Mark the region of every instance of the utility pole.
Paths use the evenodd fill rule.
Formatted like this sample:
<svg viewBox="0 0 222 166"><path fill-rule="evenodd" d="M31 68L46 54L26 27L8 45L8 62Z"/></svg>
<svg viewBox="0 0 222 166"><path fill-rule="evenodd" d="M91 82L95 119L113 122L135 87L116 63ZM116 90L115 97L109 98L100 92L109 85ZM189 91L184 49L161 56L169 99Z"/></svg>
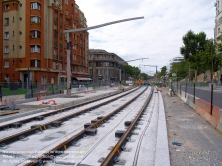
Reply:
<svg viewBox="0 0 222 166"><path fill-rule="evenodd" d="M136 18L132 18L121 20L115 21L103 24L95 26L84 28L75 29L65 30L62 32L66 33L67 37L67 44L66 42L67 46L67 68L66 66L67 70L67 97L71 97L71 78L70 61L70 54L71 50L70 48L69 33L85 31L93 29L95 29L106 26L113 24L129 21L140 19L144 19L144 17L134 17Z"/></svg>

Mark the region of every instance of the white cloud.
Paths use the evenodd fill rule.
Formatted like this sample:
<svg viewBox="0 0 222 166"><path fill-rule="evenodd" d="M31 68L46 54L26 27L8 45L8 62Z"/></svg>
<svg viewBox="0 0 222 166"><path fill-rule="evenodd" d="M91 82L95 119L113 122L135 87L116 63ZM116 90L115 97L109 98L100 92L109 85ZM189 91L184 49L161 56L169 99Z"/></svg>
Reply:
<svg viewBox="0 0 222 166"><path fill-rule="evenodd" d="M146 18L144 19L121 23L89 31L89 47L96 49L103 49L109 52L113 52L125 60L129 60L149 57L149 60L129 62L129 64L139 67L140 64L151 65L158 65L158 69L167 64L171 58L181 55L179 51L182 44L182 36L186 34L188 30L192 30L196 33L203 31L206 33L208 38L213 38L214 30L214 23L215 15L214 0L139 0L112 0L108 1L102 0L76 0L76 2L84 13L86 17L88 26L92 26L122 19L143 16ZM142 70L146 72L151 70L155 72L155 68L147 68Z"/></svg>

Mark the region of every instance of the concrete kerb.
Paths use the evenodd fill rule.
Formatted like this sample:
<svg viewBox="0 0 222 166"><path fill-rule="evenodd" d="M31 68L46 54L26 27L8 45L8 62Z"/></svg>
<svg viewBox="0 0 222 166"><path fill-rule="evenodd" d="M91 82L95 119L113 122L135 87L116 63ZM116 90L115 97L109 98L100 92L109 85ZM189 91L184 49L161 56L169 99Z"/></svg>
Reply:
<svg viewBox="0 0 222 166"><path fill-rule="evenodd" d="M216 127L217 130L221 133L222 133L222 109L220 109L219 112L220 118L217 126Z"/></svg>
<svg viewBox="0 0 222 166"><path fill-rule="evenodd" d="M169 154L168 139L166 123L166 117L163 100L162 96L160 92L158 92L159 96L159 114L158 127L157 136L156 149L155 162L155 166L170 166L170 159Z"/></svg>
<svg viewBox="0 0 222 166"><path fill-rule="evenodd" d="M40 113L49 109L46 108L42 108L40 109L39 109L31 111L26 112L13 115L12 115L5 117L0 118L0 123L5 122L11 120L13 120L17 118L28 116L34 114Z"/></svg>

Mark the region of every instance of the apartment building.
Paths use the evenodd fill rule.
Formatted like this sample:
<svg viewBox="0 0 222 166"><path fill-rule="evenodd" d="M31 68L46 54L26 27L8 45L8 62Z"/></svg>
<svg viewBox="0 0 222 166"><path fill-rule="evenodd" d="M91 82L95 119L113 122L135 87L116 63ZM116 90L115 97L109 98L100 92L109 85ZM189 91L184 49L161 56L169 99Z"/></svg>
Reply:
<svg viewBox="0 0 222 166"><path fill-rule="evenodd" d="M98 82L100 77L103 81L113 81L118 82L125 79L124 76L123 71L122 69L124 65L127 65L127 61L126 63L122 58L117 55L113 53L110 53L104 50L98 49L89 49L89 75L91 79L92 77L93 82Z"/></svg>
<svg viewBox="0 0 222 166"><path fill-rule="evenodd" d="M216 42L220 42L220 40L222 32L222 0L216 0L215 4L214 4L216 11L215 23L214 34L214 38Z"/></svg>
<svg viewBox="0 0 222 166"><path fill-rule="evenodd" d="M74 0L4 0L0 2L0 24L1 28L0 39L0 61L1 64L0 69L0 82L6 81L11 82L15 82L19 80L23 82L35 82L43 84L55 84L63 82L66 82L66 52L67 50L66 45L67 41L66 34L62 32L65 30L87 27L86 19L83 12L79 8ZM88 32L70 33L71 55L71 67L72 77L88 77L88 58L87 54L88 50Z"/></svg>
<svg viewBox="0 0 222 166"><path fill-rule="evenodd" d="M175 63L182 62L180 61L184 60L184 57L182 57L178 56L180 57L175 57L170 60L168 65L167 66L167 72L169 73L172 68L172 65Z"/></svg>

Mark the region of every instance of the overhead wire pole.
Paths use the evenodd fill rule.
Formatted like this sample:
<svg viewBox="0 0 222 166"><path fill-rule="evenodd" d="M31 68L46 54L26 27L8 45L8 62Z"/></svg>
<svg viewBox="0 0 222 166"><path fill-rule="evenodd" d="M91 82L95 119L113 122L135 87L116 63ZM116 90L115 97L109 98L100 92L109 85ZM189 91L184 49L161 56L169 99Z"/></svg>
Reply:
<svg viewBox="0 0 222 166"><path fill-rule="evenodd" d="M70 48L69 33L71 33L85 31L98 28L110 25L119 23L129 21L140 19L144 19L144 17L134 17L136 18L132 18L120 20L106 23L90 27L84 28L75 29L65 30L62 32L66 33L67 39L67 44L66 42L67 46L67 97L71 97L71 78L70 61L70 52L71 52Z"/></svg>
<svg viewBox="0 0 222 166"><path fill-rule="evenodd" d="M143 62L143 59L150 59L148 58L138 58L140 59L136 59L124 61L117 61L120 62L129 62L133 61L142 60ZM120 70L120 79L121 77L121 68ZM121 82L121 79L120 80Z"/></svg>

